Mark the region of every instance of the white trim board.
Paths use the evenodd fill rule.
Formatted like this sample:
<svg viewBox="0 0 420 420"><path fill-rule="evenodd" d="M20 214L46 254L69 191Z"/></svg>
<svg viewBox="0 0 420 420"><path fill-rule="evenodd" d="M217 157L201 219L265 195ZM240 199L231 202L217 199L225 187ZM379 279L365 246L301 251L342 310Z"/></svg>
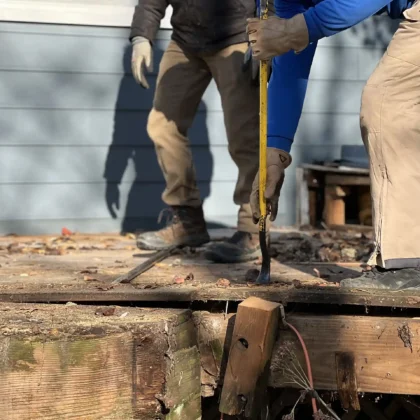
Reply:
<svg viewBox="0 0 420 420"><path fill-rule="evenodd" d="M58 2L37 0L0 0L0 21L40 23L77 25L115 27L130 27L134 11L134 6L124 5L100 4L100 0L98 0L98 4L79 2L72 0ZM161 22L160 29L171 29L170 19L172 15L172 9L169 5L164 18Z"/></svg>

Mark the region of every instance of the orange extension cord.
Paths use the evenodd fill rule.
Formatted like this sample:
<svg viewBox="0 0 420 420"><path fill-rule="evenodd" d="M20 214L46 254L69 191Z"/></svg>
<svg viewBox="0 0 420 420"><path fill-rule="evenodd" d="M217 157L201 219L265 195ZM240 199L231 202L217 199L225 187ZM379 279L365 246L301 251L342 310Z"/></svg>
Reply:
<svg viewBox="0 0 420 420"><path fill-rule="evenodd" d="M301 335L297 329L292 325L286 321L284 320L283 319L284 324L291 329L295 333L298 338L304 353L305 360L307 368L309 383L312 390L314 389L313 379L311 365L308 351L305 343ZM311 402L312 404L313 414L316 414L318 411L315 397L312 397ZM224 420L224 416L222 412L220 420Z"/></svg>
<svg viewBox="0 0 420 420"><path fill-rule="evenodd" d="M304 341L298 330L293 326L286 321L284 321L285 325L286 325L295 332L299 340L303 350L305 358L305 360L307 368L309 383L312 390L314 389L313 379L311 366L308 352ZM317 407L316 400L313 396L311 400L312 404L313 414L316 414L318 411Z"/></svg>

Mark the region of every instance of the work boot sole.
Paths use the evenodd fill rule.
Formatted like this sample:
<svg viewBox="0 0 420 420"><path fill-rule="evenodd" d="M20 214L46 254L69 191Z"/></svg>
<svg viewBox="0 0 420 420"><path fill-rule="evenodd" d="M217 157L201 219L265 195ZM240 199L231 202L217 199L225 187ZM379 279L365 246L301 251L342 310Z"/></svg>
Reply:
<svg viewBox="0 0 420 420"><path fill-rule="evenodd" d="M252 261L262 257L261 250L258 250L247 253L243 253L236 255L230 255L221 252L217 250L207 249L204 254L205 258L211 261L218 263L240 263Z"/></svg>
<svg viewBox="0 0 420 420"><path fill-rule="evenodd" d="M138 248L144 250L163 250L168 248L172 246L180 246L178 247L187 246L195 248L199 247L209 242L210 242L210 237L207 233L199 235L179 239L170 243L161 243L163 244L154 243L141 239L141 234L136 243Z"/></svg>

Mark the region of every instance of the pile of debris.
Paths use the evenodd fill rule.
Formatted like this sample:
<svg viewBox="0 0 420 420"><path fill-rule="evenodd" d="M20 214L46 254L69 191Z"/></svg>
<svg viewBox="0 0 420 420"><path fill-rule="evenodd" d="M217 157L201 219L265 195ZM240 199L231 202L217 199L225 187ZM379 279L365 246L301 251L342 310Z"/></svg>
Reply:
<svg viewBox="0 0 420 420"><path fill-rule="evenodd" d="M347 231L312 231L302 232L298 231L272 234L270 250L272 257L283 263L290 262L367 262L368 259L374 248L373 239L373 232L369 231L365 232Z"/></svg>
<svg viewBox="0 0 420 420"><path fill-rule="evenodd" d="M64 233L59 236L22 237L12 234L0 238L0 254L26 254L49 255L63 255L75 252L101 250L135 250L136 248L133 242L135 238L134 234L118 235L95 235L69 234L63 229Z"/></svg>

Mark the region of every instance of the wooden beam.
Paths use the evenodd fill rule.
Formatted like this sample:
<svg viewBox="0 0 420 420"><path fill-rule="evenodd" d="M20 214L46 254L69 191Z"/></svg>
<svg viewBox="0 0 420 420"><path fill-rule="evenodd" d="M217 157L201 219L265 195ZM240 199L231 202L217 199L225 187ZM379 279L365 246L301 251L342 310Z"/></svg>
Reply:
<svg viewBox="0 0 420 420"><path fill-rule="evenodd" d="M357 392L367 392L397 394L420 395L420 365L419 361L420 345L420 319L391 317L349 316L324 316L296 314L287 317L287 321L297 328L305 341L310 354L315 388L319 390L337 390L336 352L352 352L355 360L357 385ZM303 354L299 342L291 331L286 330L281 332L280 338L274 346L269 384L274 387L285 387L290 380L285 375L285 362L292 362L288 356L292 357L294 365L299 363L305 369ZM201 325L213 325L211 334L213 342L217 341L224 351L229 351L223 344L230 341L226 336L227 320L223 320L223 315L200 313L193 316L201 318ZM405 330L410 334L412 350L405 346L399 335L399 328L406 325ZM216 355L212 363L221 366L221 358ZM216 317L220 321L215 323ZM199 337L203 334L199 330Z"/></svg>
<svg viewBox="0 0 420 420"><path fill-rule="evenodd" d="M328 185L352 186L370 186L370 177L366 175L349 175L341 174L343 175L329 174L325 174L325 184Z"/></svg>
<svg viewBox="0 0 420 420"><path fill-rule="evenodd" d="M263 300L255 297L250 297L239 305L234 328L231 346L228 358L219 408L222 414L237 415L244 413L246 418L257 419L261 414L267 390L271 354L278 330L279 310L280 304Z"/></svg>
<svg viewBox="0 0 420 420"><path fill-rule="evenodd" d="M15 418L52 420L70 417L88 419L151 419L164 418L172 420L197 419L201 416L200 376L200 364L195 331L190 311L182 310L123 308L108 308L104 311L92 306L32 305L0 304L0 407L1 417L7 419Z"/></svg>

